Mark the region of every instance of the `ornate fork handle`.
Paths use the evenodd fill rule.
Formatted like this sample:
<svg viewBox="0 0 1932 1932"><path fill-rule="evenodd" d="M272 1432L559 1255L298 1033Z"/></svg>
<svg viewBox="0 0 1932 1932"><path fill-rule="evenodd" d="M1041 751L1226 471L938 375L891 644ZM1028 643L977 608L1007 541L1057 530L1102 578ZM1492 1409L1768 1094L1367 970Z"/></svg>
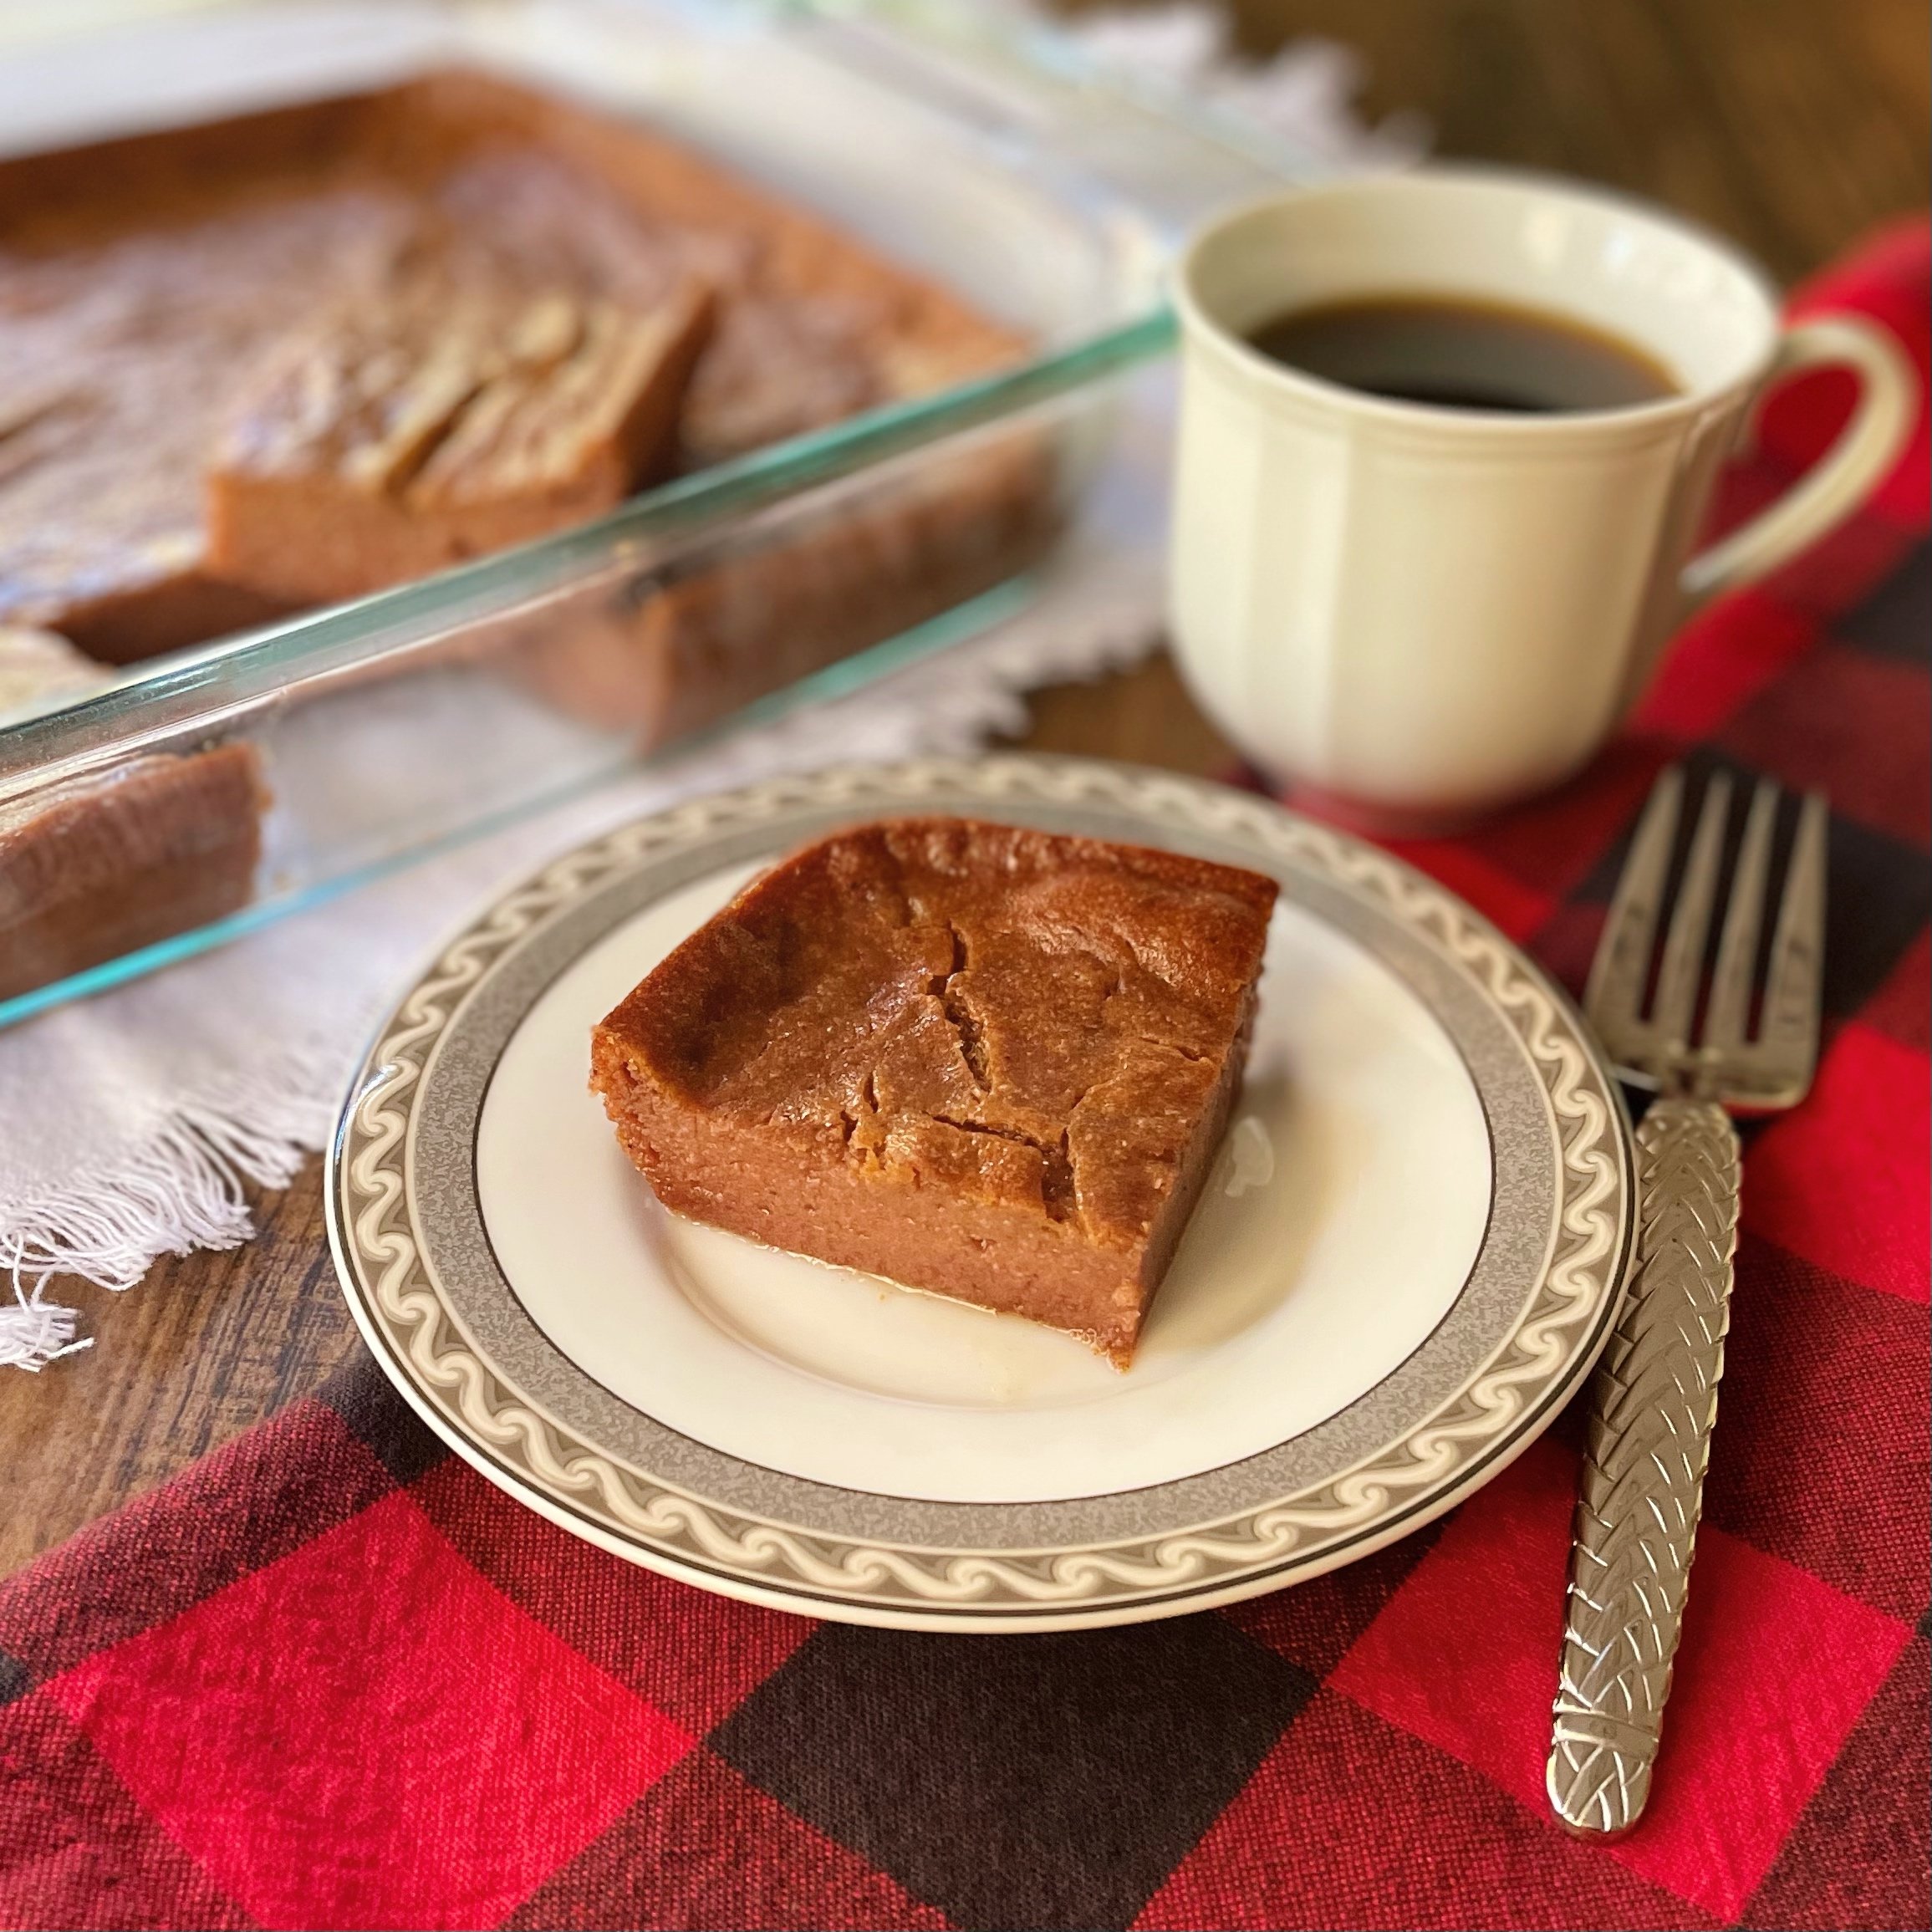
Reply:
<svg viewBox="0 0 1932 1932"><path fill-rule="evenodd" d="M1646 1803L1680 1633L1722 1369L1736 1243L1740 1164L1738 1139L1723 1109L1708 1101L1664 1098L1653 1105L1637 1134L1640 1222L1634 1274L1621 1318L1594 1383L1586 1460L1574 1531L1565 1638L1546 1782L1554 1811L1569 1828L1590 1836L1615 1835L1634 1825Z"/></svg>

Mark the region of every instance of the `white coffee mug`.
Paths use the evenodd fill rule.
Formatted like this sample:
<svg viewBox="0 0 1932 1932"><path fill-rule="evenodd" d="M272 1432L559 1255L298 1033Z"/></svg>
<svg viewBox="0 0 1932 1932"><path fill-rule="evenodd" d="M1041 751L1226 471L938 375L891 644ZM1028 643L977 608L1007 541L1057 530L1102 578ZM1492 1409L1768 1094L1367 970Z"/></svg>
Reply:
<svg viewBox="0 0 1932 1932"><path fill-rule="evenodd" d="M1781 323L1773 288L1746 258L1685 223L1606 192L1521 172L1445 167L1284 192L1216 221L1190 242L1177 278L1184 363L1170 577L1173 634L1182 674L1208 715L1258 766L1396 828L1470 817L1558 782L1591 757L1639 695L1669 635L1696 604L1778 565L1853 509L1891 468L1914 420L1916 379L1888 335L1852 318ZM1634 344L1671 375L1679 393L1619 409L1523 415L1394 402L1322 380L1263 355L1246 338L1260 325L1298 308L1389 297L1482 301L1540 312ZM1690 554L1720 466L1746 433L1753 403L1770 381L1815 364L1845 364L1860 377L1860 400L1836 445L1791 492L1720 543Z"/></svg>

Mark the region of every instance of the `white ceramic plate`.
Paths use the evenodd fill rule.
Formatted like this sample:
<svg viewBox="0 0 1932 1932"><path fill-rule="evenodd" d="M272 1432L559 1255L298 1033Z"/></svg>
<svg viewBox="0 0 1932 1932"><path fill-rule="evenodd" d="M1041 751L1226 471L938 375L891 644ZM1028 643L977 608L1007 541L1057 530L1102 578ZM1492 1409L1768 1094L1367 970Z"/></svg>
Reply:
<svg viewBox="0 0 1932 1932"><path fill-rule="evenodd" d="M602 1547L701 1585L820 1615L937 1629L1037 1630L1170 1614L1271 1588L1360 1555L1435 1515L1532 1441L1587 1371L1608 1331L1629 1241L1629 1141L1613 1083L1560 993L1460 901L1373 849L1226 788L1101 764L1012 757L839 771L702 801L637 823L568 856L500 901L444 949L381 1029L341 1115L328 1188L332 1238L350 1306L379 1359L425 1418L493 1481ZM840 823L940 810L1175 847L1268 872L1281 882L1248 1078L1234 1124L1126 1374L1060 1335L672 1221L624 1158L586 1081L590 1026L762 864Z"/></svg>

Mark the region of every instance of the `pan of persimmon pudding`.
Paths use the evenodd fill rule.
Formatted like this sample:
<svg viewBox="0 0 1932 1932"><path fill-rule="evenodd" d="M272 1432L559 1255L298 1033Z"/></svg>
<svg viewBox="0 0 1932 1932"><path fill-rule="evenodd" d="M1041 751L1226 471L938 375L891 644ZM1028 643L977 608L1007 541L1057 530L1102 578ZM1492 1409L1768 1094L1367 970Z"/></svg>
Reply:
<svg viewBox="0 0 1932 1932"><path fill-rule="evenodd" d="M436 951L377 1031L340 1112L326 1188L332 1243L350 1308L383 1368L426 1421L490 1481L564 1528L628 1560L726 1595L852 1623L991 1633L1089 1627L1177 1614L1264 1592L1354 1560L1438 1515L1528 1446L1585 1377L1607 1336L1632 1231L1631 1150L1610 1073L1561 991L1455 895L1378 849L1251 795L1119 765L1012 756L837 769L681 804L580 847L505 894Z"/></svg>

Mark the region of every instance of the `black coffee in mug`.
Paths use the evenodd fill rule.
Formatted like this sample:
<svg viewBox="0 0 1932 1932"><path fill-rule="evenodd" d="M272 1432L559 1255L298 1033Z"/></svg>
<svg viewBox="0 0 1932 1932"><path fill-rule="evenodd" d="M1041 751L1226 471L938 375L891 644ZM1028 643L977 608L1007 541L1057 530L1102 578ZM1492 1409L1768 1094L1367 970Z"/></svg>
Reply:
<svg viewBox="0 0 1932 1932"><path fill-rule="evenodd" d="M1409 296L1353 299L1282 314L1248 334L1256 349L1290 368L1371 395L1443 408L1520 413L1606 410L1653 402L1678 393L1678 384L1659 364L1635 345L1564 317L1506 303Z"/></svg>

